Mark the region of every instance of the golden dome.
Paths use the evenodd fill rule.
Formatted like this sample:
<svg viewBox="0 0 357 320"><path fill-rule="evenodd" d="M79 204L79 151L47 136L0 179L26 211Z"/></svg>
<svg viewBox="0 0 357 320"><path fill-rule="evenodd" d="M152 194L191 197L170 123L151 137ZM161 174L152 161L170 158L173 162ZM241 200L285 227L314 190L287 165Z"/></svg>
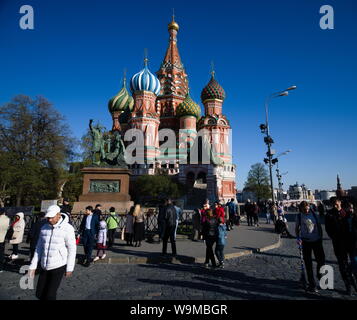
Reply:
<svg viewBox="0 0 357 320"><path fill-rule="evenodd" d="M175 29L177 31L179 30L179 26L174 20L174 18L171 23L168 25L168 29L170 30L171 29Z"/></svg>

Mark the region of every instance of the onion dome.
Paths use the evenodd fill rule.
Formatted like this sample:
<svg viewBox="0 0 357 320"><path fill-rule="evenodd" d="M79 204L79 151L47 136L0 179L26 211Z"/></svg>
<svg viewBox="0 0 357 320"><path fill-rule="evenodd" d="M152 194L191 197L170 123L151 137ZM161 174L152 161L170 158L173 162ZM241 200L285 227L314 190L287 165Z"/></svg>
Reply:
<svg viewBox="0 0 357 320"><path fill-rule="evenodd" d="M136 91L149 91L153 92L156 96L160 93L161 87L160 83L157 77L149 71L147 64L148 59L145 59L145 66L143 70L133 76L130 82L130 87L133 94Z"/></svg>
<svg viewBox="0 0 357 320"><path fill-rule="evenodd" d="M117 95L116 95L109 101L108 106L109 112L112 113L117 111L122 112L126 110L127 108L131 110L133 109L134 104L134 100L127 90L126 87L126 79L124 78L123 86L122 88Z"/></svg>
<svg viewBox="0 0 357 320"><path fill-rule="evenodd" d="M173 30L179 31L179 26L177 22L175 22L174 18L174 14L171 22L170 22L168 26L168 30L175 29Z"/></svg>
<svg viewBox="0 0 357 320"><path fill-rule="evenodd" d="M196 119L200 118L201 114L201 110L200 106L193 101L189 94L188 93L184 101L177 106L176 111L176 116L179 117L188 116L192 116L196 117Z"/></svg>
<svg viewBox="0 0 357 320"><path fill-rule="evenodd" d="M207 100L212 99L218 99L223 101L225 99L226 95L224 90L220 84L215 80L214 76L214 72L212 72L212 76L210 81L202 91L201 96L201 100L203 103Z"/></svg>

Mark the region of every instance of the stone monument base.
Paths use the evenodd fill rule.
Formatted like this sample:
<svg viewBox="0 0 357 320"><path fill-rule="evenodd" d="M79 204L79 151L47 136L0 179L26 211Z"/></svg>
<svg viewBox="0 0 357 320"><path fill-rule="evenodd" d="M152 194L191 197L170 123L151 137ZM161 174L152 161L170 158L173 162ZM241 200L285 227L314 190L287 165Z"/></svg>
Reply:
<svg viewBox="0 0 357 320"><path fill-rule="evenodd" d="M76 214L81 212L84 213L87 206L92 206L94 209L97 204L101 204L103 213L105 212L103 211L107 211L109 212L110 207L114 207L117 214L127 213L134 204L134 202L132 201L111 202L103 201L89 202L91 201L80 201L74 203L72 213Z"/></svg>
<svg viewBox="0 0 357 320"><path fill-rule="evenodd" d="M87 206L92 206L94 209L96 204L102 204L102 211L109 211L109 207L114 207L117 213L125 212L129 210L133 203L129 194L130 169L98 167L87 167L80 170L84 174L83 179L83 190L82 194L79 198L79 201L74 203L72 212L75 213L84 212Z"/></svg>

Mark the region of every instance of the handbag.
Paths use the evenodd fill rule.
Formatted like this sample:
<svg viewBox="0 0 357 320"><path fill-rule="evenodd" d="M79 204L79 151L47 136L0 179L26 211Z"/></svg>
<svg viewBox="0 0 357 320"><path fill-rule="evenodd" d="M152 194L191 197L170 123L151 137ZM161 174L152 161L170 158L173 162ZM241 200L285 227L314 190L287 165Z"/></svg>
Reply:
<svg viewBox="0 0 357 320"><path fill-rule="evenodd" d="M5 239L10 240L8 241L12 240L14 232L14 231L13 227L9 227L9 230L8 228L7 232L5 236Z"/></svg>

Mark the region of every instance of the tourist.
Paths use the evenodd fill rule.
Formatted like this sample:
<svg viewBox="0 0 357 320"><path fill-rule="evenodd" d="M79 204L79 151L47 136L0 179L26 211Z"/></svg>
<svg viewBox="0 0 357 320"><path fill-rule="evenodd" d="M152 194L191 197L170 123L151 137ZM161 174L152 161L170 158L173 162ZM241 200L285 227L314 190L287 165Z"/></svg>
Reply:
<svg viewBox="0 0 357 320"><path fill-rule="evenodd" d="M255 201L252 205L252 212L254 224L254 226L259 227L259 207Z"/></svg>
<svg viewBox="0 0 357 320"><path fill-rule="evenodd" d="M102 208L101 204L98 204L95 206L95 210L93 212L94 215L98 215L100 221L101 219L102 221Z"/></svg>
<svg viewBox="0 0 357 320"><path fill-rule="evenodd" d="M94 243L95 238L98 233L99 229L99 215L93 213L93 207L91 206L86 207L85 216L84 216L80 226L80 230L81 238L84 250L85 257L83 263L84 267L89 267L92 261L92 254Z"/></svg>
<svg viewBox="0 0 357 320"><path fill-rule="evenodd" d="M38 221L37 221L32 225L28 235L27 242L31 243L30 244L30 258L29 256L30 261L32 260L37 244L38 239L41 231L41 229L46 222L47 224L47 219L45 218L45 214L46 213L42 212L38 215Z"/></svg>
<svg viewBox="0 0 357 320"><path fill-rule="evenodd" d="M132 207L129 211L126 218L125 233L125 238L127 245L133 246L133 242L134 226L134 216L133 218L134 207Z"/></svg>
<svg viewBox="0 0 357 320"><path fill-rule="evenodd" d="M325 210L326 212L324 204L321 202L319 202L319 204L317 208L318 212L319 212L319 216L322 217L325 215Z"/></svg>
<svg viewBox="0 0 357 320"><path fill-rule="evenodd" d="M165 213L165 230L163 240L163 246L162 251L163 255L167 255L167 249L168 239L170 239L171 247L173 256L176 256L177 252L176 247L175 232L177 217L177 212L175 208L170 199L167 200L167 205Z"/></svg>
<svg viewBox="0 0 357 320"><path fill-rule="evenodd" d="M0 272L3 272L4 261L5 241L5 237L8 230L10 224L10 220L5 214L5 210L2 208L0 208Z"/></svg>
<svg viewBox="0 0 357 320"><path fill-rule="evenodd" d="M61 207L61 213L65 213L68 217L69 219L69 223L71 223L71 216L72 208L69 203L69 199L68 198L64 198L63 201L63 203Z"/></svg>
<svg viewBox="0 0 357 320"><path fill-rule="evenodd" d="M173 202L174 208L175 206L176 214L176 219L175 236L175 240L176 238L177 231L178 225L180 220L182 220L183 211L182 210L180 207L178 207L176 202Z"/></svg>
<svg viewBox="0 0 357 320"><path fill-rule="evenodd" d="M253 211L254 209L250 199L249 198L245 204L244 208L247 218L247 220L248 226L253 226Z"/></svg>
<svg viewBox="0 0 357 320"><path fill-rule="evenodd" d="M108 230L107 227L107 223L104 221L100 221L99 226L98 238L97 243L97 254L93 261L95 262L99 260L100 259L105 259L106 255L106 249L108 248L107 243L107 234Z"/></svg>
<svg viewBox="0 0 357 320"><path fill-rule="evenodd" d="M218 236L218 223L217 216L214 214L212 209L208 209L207 212L207 219L203 225L203 237L205 241L206 247L206 256L204 264L204 265L207 269L209 265L209 261L211 261L211 267L214 268L216 267L216 262L215 257L213 251L213 246L217 240ZM222 218L221 221L223 221Z"/></svg>
<svg viewBox="0 0 357 320"><path fill-rule="evenodd" d="M13 253L8 257L12 260L18 259L18 245L22 243L24 234L25 227L24 212L20 212L16 214L14 222L11 224L10 228L14 229L13 230L13 234L11 240L8 242L13 245Z"/></svg>
<svg viewBox="0 0 357 320"><path fill-rule="evenodd" d="M264 206L266 217L266 223L269 224L271 223L271 220L270 207L268 202L266 202Z"/></svg>
<svg viewBox="0 0 357 320"><path fill-rule="evenodd" d="M109 215L106 221L108 232L108 248L111 248L113 245L115 241L115 234L117 227L118 229L119 224L118 219L117 221L115 209L116 208L112 207L109 210Z"/></svg>
<svg viewBox="0 0 357 320"><path fill-rule="evenodd" d="M167 201L165 199L164 202L159 205L158 216L158 225L159 243L160 243L163 238L164 234L165 226L165 214L167 205Z"/></svg>
<svg viewBox="0 0 357 320"><path fill-rule="evenodd" d="M352 238L351 236L352 243L351 247L350 256L352 271L354 275L355 279L356 282L357 278L357 212L355 212L354 207L352 203L348 203L346 206L346 211L349 216L350 232L351 230Z"/></svg>
<svg viewBox="0 0 357 320"><path fill-rule="evenodd" d="M220 202L218 201L216 201L215 203L214 216L215 214L217 221L220 218L222 218L224 224L225 222L225 215L224 210Z"/></svg>
<svg viewBox="0 0 357 320"><path fill-rule="evenodd" d="M270 217L272 220L274 224L275 224L278 218L277 207L274 203L271 203L270 205L269 214L270 212Z"/></svg>
<svg viewBox="0 0 357 320"><path fill-rule="evenodd" d="M228 231L232 230L230 228L229 210L229 205L228 207L229 202L229 200L224 207L224 214L227 230Z"/></svg>
<svg viewBox="0 0 357 320"><path fill-rule="evenodd" d="M319 281L321 277L320 269L325 263L325 256L323 247L322 243L323 235L321 224L315 212L311 210L310 205L306 201L302 201L299 206L299 212L296 219L296 225L295 229L296 235L299 244L302 245L303 257L307 274L309 284L307 290L307 291L312 292L317 292L317 289L313 273L312 252L314 253L315 258L317 262L317 277Z"/></svg>
<svg viewBox="0 0 357 320"><path fill-rule="evenodd" d="M41 267L36 292L36 297L41 300L56 300L57 292L64 274L66 277L70 277L74 270L76 254L76 244L74 228L68 222L68 216L60 212L61 208L56 205L52 205L48 209L45 216L48 221L41 229L39 238L34 255L29 268L29 277L34 278L39 261Z"/></svg>
<svg viewBox="0 0 357 320"><path fill-rule="evenodd" d="M136 204L134 208L133 214L134 220L134 237L135 247L141 247L141 243L145 238L145 232L144 217L144 213L143 213L139 204Z"/></svg>
<svg viewBox="0 0 357 320"><path fill-rule="evenodd" d="M346 290L346 295L352 295L352 290L351 285L357 291L355 280L353 278L352 271L350 267L348 259L350 258L355 245L352 232L349 223L349 216L346 211L346 210L342 208L342 203L340 199L336 198L332 198L332 202L333 208L327 212L325 219L325 225L326 231L329 236L332 240L335 255L337 259L341 276L345 284Z"/></svg>
<svg viewBox="0 0 357 320"><path fill-rule="evenodd" d="M215 253L219 263L217 267L224 268L224 248L226 244L227 233L227 229L226 224L224 224L222 219L221 218L217 221L219 221L217 238L217 242L215 250Z"/></svg>
<svg viewBox="0 0 357 320"><path fill-rule="evenodd" d="M208 203L205 203L204 202L203 207L200 212L201 212L201 224L203 225L207 219L207 211L209 210L210 206Z"/></svg>
<svg viewBox="0 0 357 320"><path fill-rule="evenodd" d="M202 228L201 227L201 218L200 209L194 209L194 212L192 218L192 224L193 228L192 239L194 241L198 241L200 238Z"/></svg>
<svg viewBox="0 0 357 320"><path fill-rule="evenodd" d="M239 217L240 219L238 212L238 205L234 202L234 198L231 198L230 202L227 203L227 205L229 209L229 222L227 226L227 230L229 229L233 230L234 226L237 220L237 225L239 225Z"/></svg>

